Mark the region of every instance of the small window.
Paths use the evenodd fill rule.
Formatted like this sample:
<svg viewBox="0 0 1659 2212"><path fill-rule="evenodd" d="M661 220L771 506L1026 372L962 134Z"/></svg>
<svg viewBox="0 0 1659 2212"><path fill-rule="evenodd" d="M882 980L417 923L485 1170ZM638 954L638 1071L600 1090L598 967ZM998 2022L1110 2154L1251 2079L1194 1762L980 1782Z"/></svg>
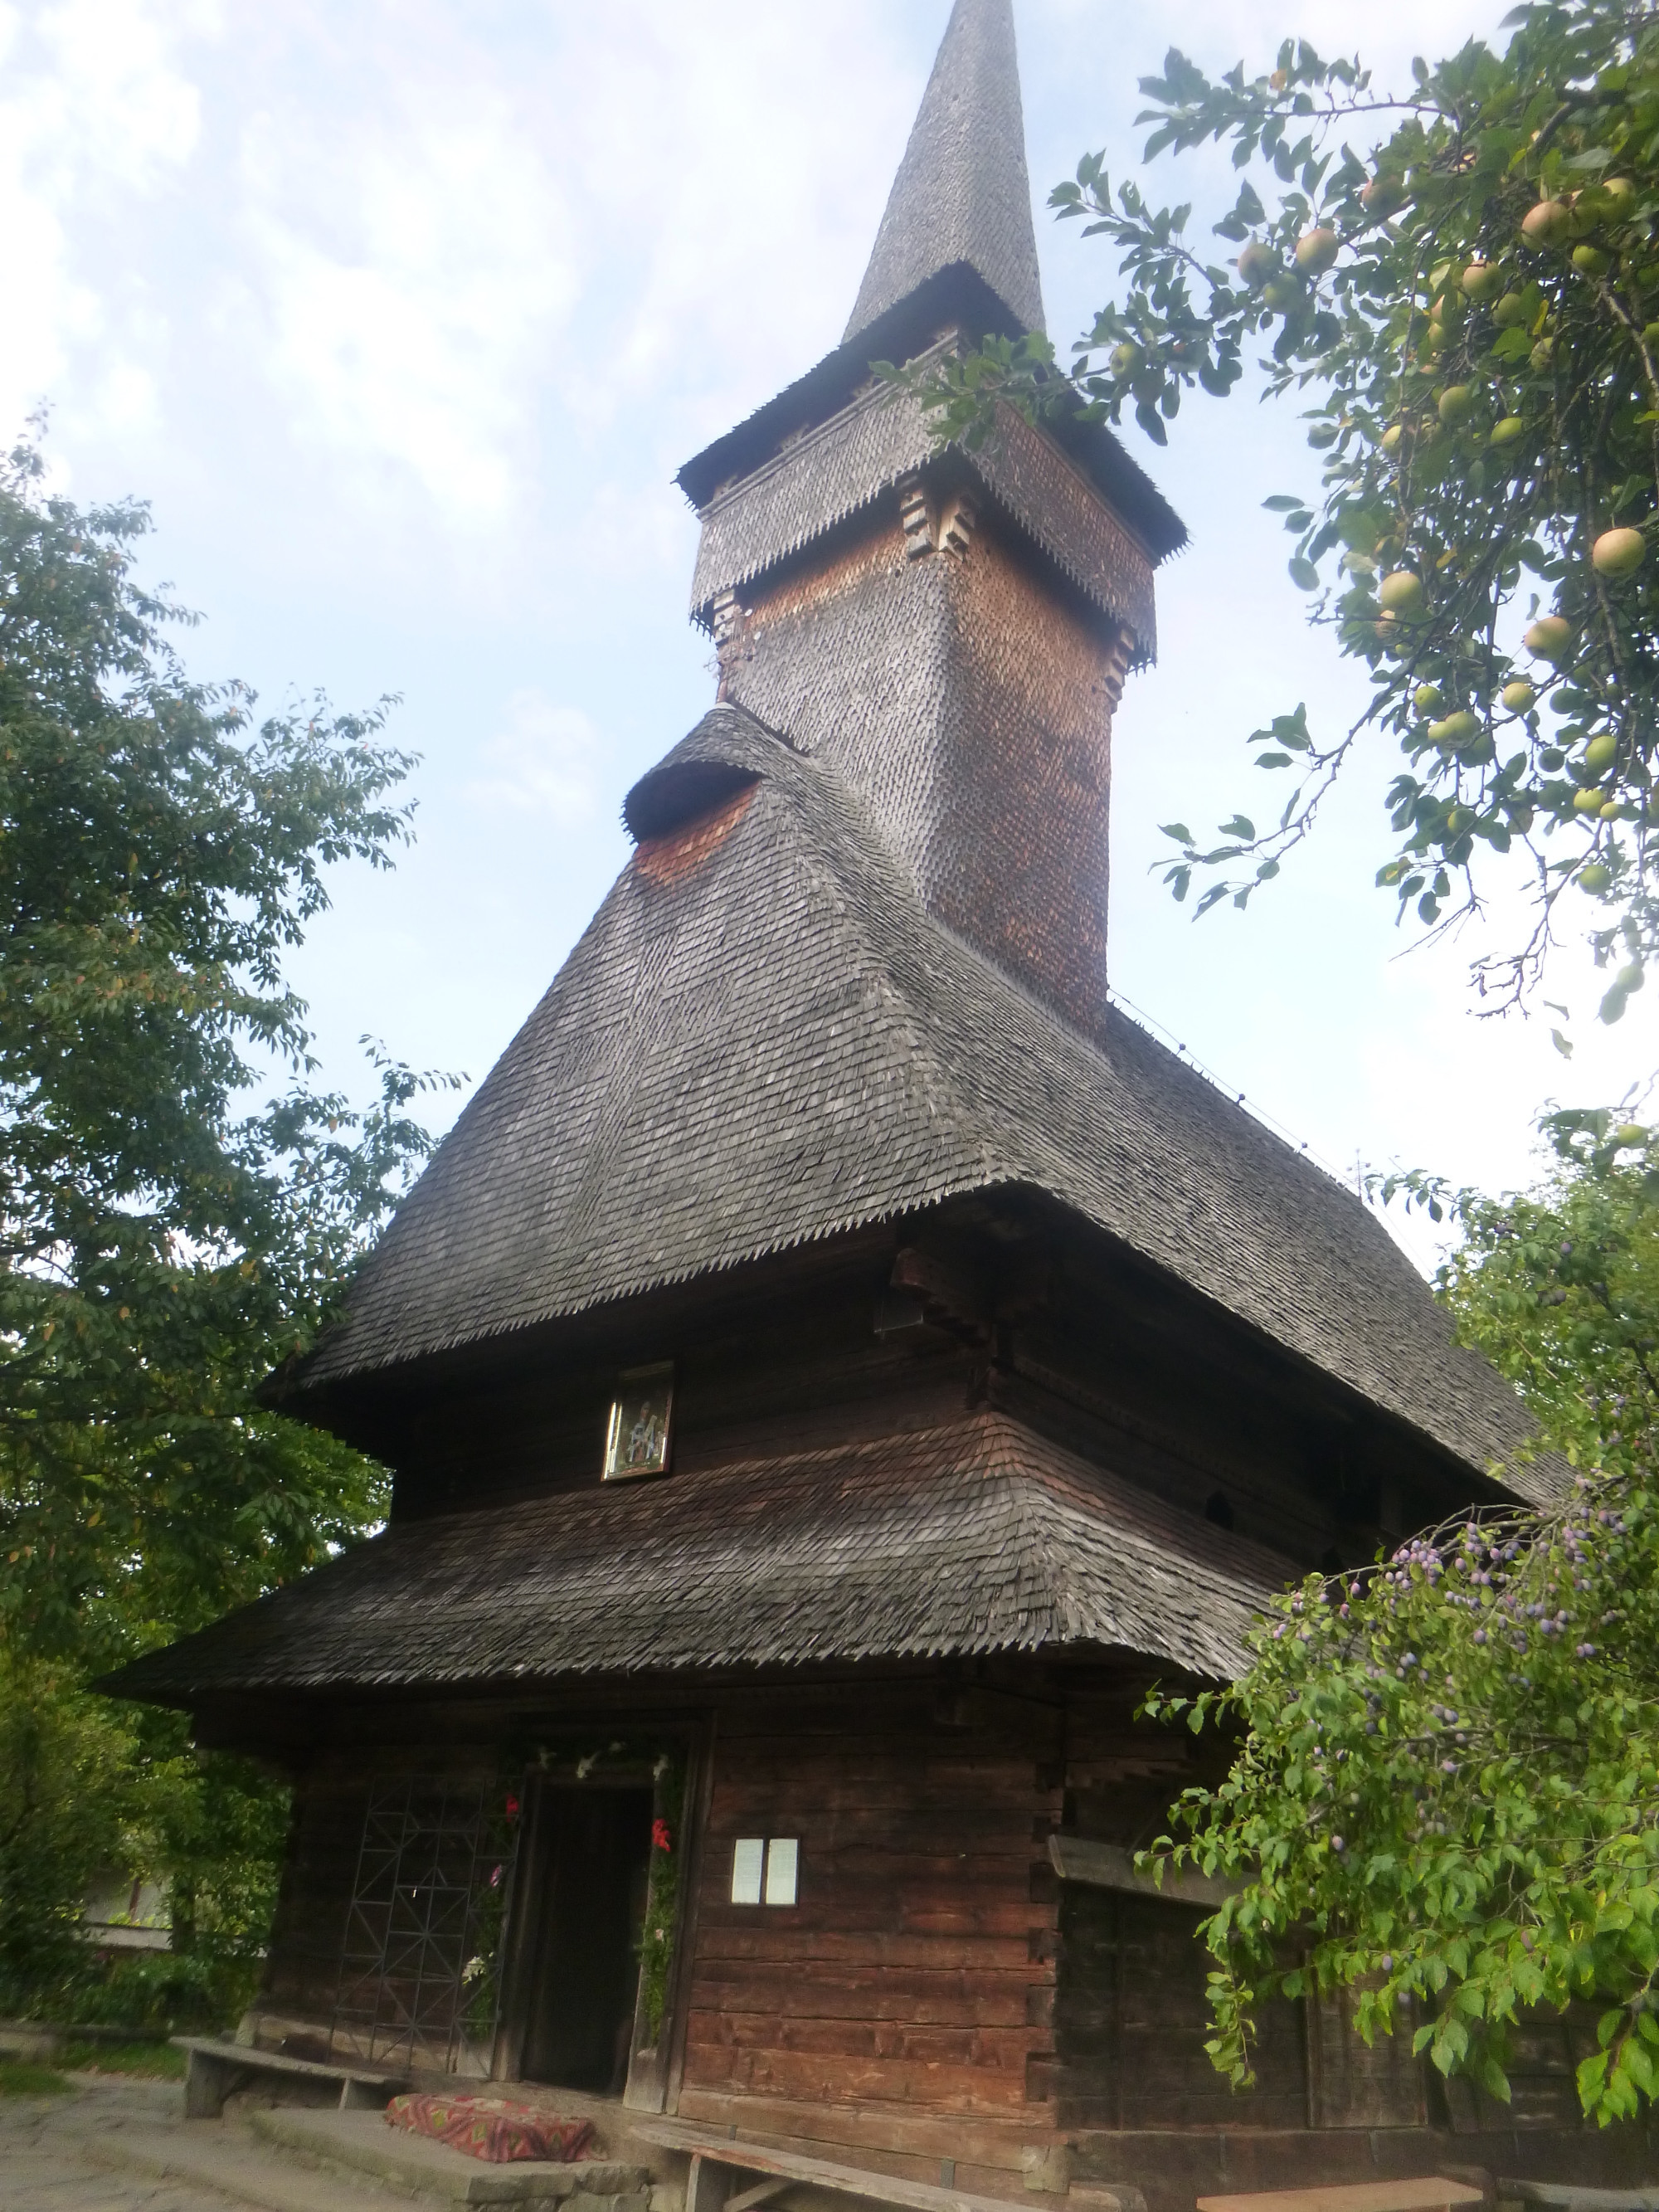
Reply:
<svg viewBox="0 0 1659 2212"><path fill-rule="evenodd" d="M668 1464L673 1392L673 1365L667 1363L628 1371L619 1377L617 1391L611 1407L603 1471L605 1481L665 1474Z"/></svg>
<svg viewBox="0 0 1659 2212"><path fill-rule="evenodd" d="M793 1905L797 1900L799 1856L799 1839L793 1838L772 1838L768 1847L765 1883L765 1903L769 1905Z"/></svg>
<svg viewBox="0 0 1659 2212"><path fill-rule="evenodd" d="M731 1900L734 1905L791 1906L797 1903L799 1844L797 1838L737 1838L733 1846Z"/></svg>
<svg viewBox="0 0 1659 2212"><path fill-rule="evenodd" d="M761 1902L763 1889L763 1872L767 1846L763 1838L738 1838L734 1844L731 1901L738 1905L757 1905Z"/></svg>

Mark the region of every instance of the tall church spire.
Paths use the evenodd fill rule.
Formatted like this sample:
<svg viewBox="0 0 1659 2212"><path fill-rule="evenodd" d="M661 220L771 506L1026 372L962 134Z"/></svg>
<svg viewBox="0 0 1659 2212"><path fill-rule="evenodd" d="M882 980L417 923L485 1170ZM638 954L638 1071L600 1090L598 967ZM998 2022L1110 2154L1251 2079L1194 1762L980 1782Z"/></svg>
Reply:
<svg viewBox="0 0 1659 2212"><path fill-rule="evenodd" d="M1043 315L1031 210L1011 0L957 0L890 195L843 343L848 343L930 276L955 264L969 264L1024 330L1042 330Z"/></svg>
<svg viewBox="0 0 1659 2212"><path fill-rule="evenodd" d="M942 447L915 394L872 375L872 360L939 361L994 332L1042 330L1043 319L1026 165L1011 0L956 0L844 341L826 359L680 471L702 523L692 608L716 641L720 696L859 795L889 853L933 917L1079 1026L1097 1031L1105 1019L1109 730L1128 669L1155 652L1153 567L1185 538L1182 524L1104 427L1061 416L1038 428L1011 412L983 447ZM676 808L713 788L701 767L656 795Z"/></svg>

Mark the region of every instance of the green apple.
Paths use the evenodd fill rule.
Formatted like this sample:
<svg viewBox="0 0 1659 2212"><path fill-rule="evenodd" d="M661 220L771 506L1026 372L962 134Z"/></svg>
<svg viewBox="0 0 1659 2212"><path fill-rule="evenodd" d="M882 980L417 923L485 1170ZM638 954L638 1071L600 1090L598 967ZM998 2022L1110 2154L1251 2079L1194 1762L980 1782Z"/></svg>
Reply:
<svg viewBox="0 0 1659 2212"><path fill-rule="evenodd" d="M1236 264L1242 278L1253 289L1265 283L1279 266L1278 257L1264 241L1253 240L1245 245L1237 257Z"/></svg>
<svg viewBox="0 0 1659 2212"><path fill-rule="evenodd" d="M1334 263L1340 251L1340 240L1334 230L1322 226L1308 230L1298 239L1295 250L1295 259L1297 269L1308 276L1316 276L1324 272Z"/></svg>
<svg viewBox="0 0 1659 2212"><path fill-rule="evenodd" d="M1508 711L1517 714L1528 712L1536 702L1537 695L1535 689L1529 682L1522 679L1514 681L1505 686L1501 694L1502 703Z"/></svg>
<svg viewBox="0 0 1659 2212"><path fill-rule="evenodd" d="M1633 207L1637 198L1637 189L1633 181L1626 177L1616 177L1602 179L1599 191L1607 205L1608 220L1620 222L1628 216Z"/></svg>
<svg viewBox="0 0 1659 2212"><path fill-rule="evenodd" d="M1421 606L1424 595L1422 580L1413 571L1402 568L1392 572L1384 578L1379 589L1379 603L1386 612L1396 615L1414 614Z"/></svg>
<svg viewBox="0 0 1659 2212"><path fill-rule="evenodd" d="M1407 195L1402 179L1384 174L1377 174L1361 188L1358 198L1370 216L1377 220L1385 220L1403 206Z"/></svg>
<svg viewBox="0 0 1659 2212"><path fill-rule="evenodd" d="M1522 237L1528 245L1540 248L1553 246L1569 236L1572 224L1572 210L1565 202L1546 198L1534 204L1522 219L1521 228Z"/></svg>
<svg viewBox="0 0 1659 2212"><path fill-rule="evenodd" d="M1618 752L1618 737L1613 732L1602 732L1589 741L1583 756L1584 766L1590 774L1599 778L1613 764Z"/></svg>
<svg viewBox="0 0 1659 2212"><path fill-rule="evenodd" d="M1641 567L1645 555L1645 542L1640 531L1629 527L1619 527L1601 533L1592 547L1592 563L1599 574L1615 579L1628 577Z"/></svg>
<svg viewBox="0 0 1659 2212"><path fill-rule="evenodd" d="M1437 410L1441 421L1449 427L1455 428L1467 421L1474 410L1477 396L1474 386L1467 385L1454 385L1446 388L1440 396Z"/></svg>
<svg viewBox="0 0 1659 2212"><path fill-rule="evenodd" d="M1572 627L1565 618L1558 615L1548 615L1539 617L1524 633L1523 642L1535 656L1558 663L1568 655L1572 643Z"/></svg>

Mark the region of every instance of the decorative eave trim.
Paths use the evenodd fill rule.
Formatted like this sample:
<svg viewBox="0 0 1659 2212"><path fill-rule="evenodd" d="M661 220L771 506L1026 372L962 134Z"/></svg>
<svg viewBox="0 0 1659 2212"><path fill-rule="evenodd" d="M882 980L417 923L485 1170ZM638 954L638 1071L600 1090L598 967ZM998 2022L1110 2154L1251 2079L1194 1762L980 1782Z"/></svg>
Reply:
<svg viewBox="0 0 1659 2212"><path fill-rule="evenodd" d="M1009 407L1000 410L997 437L975 452L957 444L938 447L920 402L906 390L878 384L860 392L848 405L706 507L692 591L693 617L710 628L715 603L726 592L740 592L824 535L892 495L903 478L946 453L975 477L990 500L1100 611L1130 633L1139 660L1156 658L1154 555L1055 442Z"/></svg>

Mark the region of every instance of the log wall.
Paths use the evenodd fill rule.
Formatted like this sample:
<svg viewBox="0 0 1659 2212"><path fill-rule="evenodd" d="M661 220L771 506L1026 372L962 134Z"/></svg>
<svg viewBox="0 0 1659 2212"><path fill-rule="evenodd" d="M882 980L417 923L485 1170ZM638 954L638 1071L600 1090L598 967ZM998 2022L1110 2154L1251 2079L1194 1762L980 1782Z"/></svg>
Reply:
<svg viewBox="0 0 1659 2212"><path fill-rule="evenodd" d="M1581 2141L1571 2072L1593 2023L1528 2021L1519 2033L1514 2109L1501 2113L1468 2084L1429 2081L1401 2036L1365 2050L1337 2002L1268 2008L1261 2016L1255 2090L1235 2096L1210 2066L1198 1909L1056 1877L1047 1846L1055 1831L1133 1850L1161 1832L1178 1790L1212 1774L1204 1744L1134 1720L1145 1680L1127 1666L1056 1668L1012 1658L835 1682L778 1680L682 1707L678 1726L712 1742L699 1835L685 1834L690 1873L678 1999L660 2060L669 2112L1002 2196L1029 2180L1186 2179L1148 2197L1162 2212L1248 2172L1258 2185L1424 2169L1507 2131L1509 2170L1532 2172L1553 2146ZM301 1778L257 2035L262 2046L325 2057L371 1775L470 1771L527 1709L500 1705L344 1711ZM799 1899L793 1906L734 1906L730 1899L732 1844L747 1836L799 1839ZM549 1725L595 1736L675 1728L672 1706L616 1699L548 1717Z"/></svg>
<svg viewBox="0 0 1659 2212"><path fill-rule="evenodd" d="M1058 1709L1012 1698L925 1691L900 1696L781 1700L721 1709L696 1922L680 2111L687 2118L1008 2168L1053 2130L1053 2013L1059 1902L1045 1842L1061 1810ZM732 1846L740 1836L800 1838L799 1903L792 1908L731 1904Z"/></svg>

